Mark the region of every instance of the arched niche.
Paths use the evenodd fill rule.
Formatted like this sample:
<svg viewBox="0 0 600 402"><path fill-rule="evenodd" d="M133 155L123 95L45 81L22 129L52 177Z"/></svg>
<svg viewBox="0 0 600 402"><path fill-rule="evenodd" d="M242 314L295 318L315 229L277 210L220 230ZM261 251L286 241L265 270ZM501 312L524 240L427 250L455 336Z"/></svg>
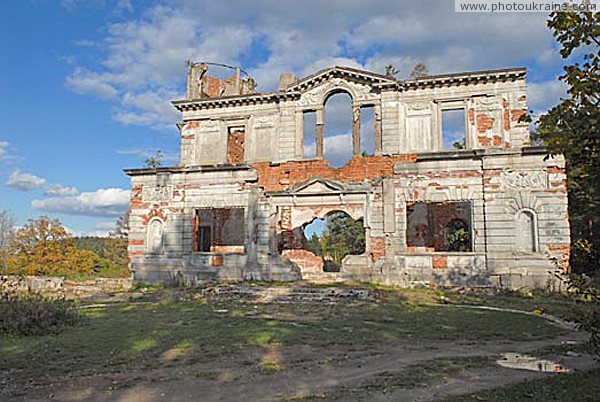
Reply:
<svg viewBox="0 0 600 402"><path fill-rule="evenodd" d="M163 252L164 234L164 222L159 218L152 218L148 224L147 229L147 252L153 254L160 254Z"/></svg>
<svg viewBox="0 0 600 402"><path fill-rule="evenodd" d="M519 252L530 253L538 251L537 219L535 212L529 209L520 209L515 216L515 250Z"/></svg>

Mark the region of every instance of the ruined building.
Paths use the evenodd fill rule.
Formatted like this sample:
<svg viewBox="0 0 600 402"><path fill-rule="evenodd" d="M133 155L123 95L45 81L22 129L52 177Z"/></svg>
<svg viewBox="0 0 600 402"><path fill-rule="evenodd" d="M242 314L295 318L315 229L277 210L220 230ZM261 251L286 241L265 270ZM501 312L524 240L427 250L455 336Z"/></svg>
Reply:
<svg viewBox="0 0 600 402"><path fill-rule="evenodd" d="M545 159L545 149L531 145L528 125L519 119L526 111L526 69L520 68L431 76L407 80L344 67L331 67L301 79L283 73L278 92L253 93L254 82L239 73L224 81L206 75L206 65L191 62L186 99L172 102L182 114L180 163L171 167L126 170L133 187L130 210L129 254L135 278L149 282L164 282L178 278L194 282L210 279L292 280L328 276L403 285L430 283L450 285L524 287L544 286L552 279L553 259L564 262L569 252L569 230L564 162L562 157ZM364 225L364 253L345 255L337 273L324 272L328 262L307 250L303 229L310 221L343 212ZM324 154L324 108L329 97L340 92L351 96L351 160L341 168L329 166ZM447 149L443 135L444 117L449 109L462 113L464 133L459 149ZM372 111L373 152L360 152L363 111ZM310 113L317 121L307 128ZM305 149L313 142L315 156ZM314 132L312 141L304 137Z"/></svg>

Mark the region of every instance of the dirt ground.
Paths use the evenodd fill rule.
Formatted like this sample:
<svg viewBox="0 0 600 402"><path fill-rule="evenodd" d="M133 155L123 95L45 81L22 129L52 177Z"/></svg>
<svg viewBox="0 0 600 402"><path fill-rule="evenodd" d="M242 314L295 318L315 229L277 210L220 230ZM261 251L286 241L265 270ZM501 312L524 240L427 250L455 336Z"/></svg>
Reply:
<svg viewBox="0 0 600 402"><path fill-rule="evenodd" d="M53 377L51 381L32 382L20 391L4 393L4 401L116 401L139 402L167 401L296 401L329 400L352 401L432 401L448 395L463 394L531 379L562 375L503 368L494 362L504 352L530 353L567 343L585 341L587 336L574 330L555 338L530 341L430 341L411 340L393 341L374 346L329 346L320 348L298 345L284 347L276 344L268 348L246 349L237 354L225 354L209 361L184 355L174 364L163 364L153 368L131 369L116 373L106 373L84 376ZM549 352L543 357L556 360L571 370L585 370L595 366L592 356L576 353L553 354ZM266 362L257 369L256 360Z"/></svg>

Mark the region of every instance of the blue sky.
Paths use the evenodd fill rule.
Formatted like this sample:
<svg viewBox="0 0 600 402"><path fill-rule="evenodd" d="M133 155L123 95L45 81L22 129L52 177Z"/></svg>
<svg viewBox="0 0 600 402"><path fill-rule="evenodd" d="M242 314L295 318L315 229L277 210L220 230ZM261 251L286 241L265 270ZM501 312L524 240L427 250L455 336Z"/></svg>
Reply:
<svg viewBox="0 0 600 402"><path fill-rule="evenodd" d="M335 64L382 72L386 64L394 64L404 79L417 62L425 62L431 74L525 65L529 70L529 106L540 112L555 104L565 89L556 79L563 64L552 36L546 28L544 13L457 14L452 1L366 1L359 0L250 1L230 0L223 2L188 0L141 1L131 0L22 0L4 4L0 19L0 94L0 210L7 209L17 216L19 224L43 214L58 218L75 233L106 232L120 214L127 210L129 179L121 170L142 165L145 158L161 148L168 157L167 165L178 162L178 116L169 101L184 97L185 59L240 65L257 80L259 91L275 91L280 72L292 72L301 77ZM339 147L344 133L336 133L331 140L332 147Z"/></svg>

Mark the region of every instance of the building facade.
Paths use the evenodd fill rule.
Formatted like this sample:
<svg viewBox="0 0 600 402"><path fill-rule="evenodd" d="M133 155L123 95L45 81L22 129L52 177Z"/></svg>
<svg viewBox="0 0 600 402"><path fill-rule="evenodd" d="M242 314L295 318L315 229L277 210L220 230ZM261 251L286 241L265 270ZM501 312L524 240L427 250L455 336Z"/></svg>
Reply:
<svg viewBox="0 0 600 402"><path fill-rule="evenodd" d="M403 285L434 283L455 286L545 287L552 281L553 259L563 264L568 257L570 244L564 159L560 156L548 159L544 148L531 146L528 124L520 120L527 110L525 69L519 68L424 77L405 80L344 67L329 68L302 79L282 73L278 92L252 93L253 82L236 76L225 82L205 75L206 69L190 63L187 99L172 103L182 114L180 164L170 167L125 170L133 181L129 221L129 252L134 278L148 282L165 282L181 279L194 283L210 279L292 280L328 276ZM364 253L345 256L336 273L324 272L327 262L307 249L303 229L315 219L342 212L363 223L364 231ZM331 167L326 160L324 107L329 97L346 92L352 101L351 159L342 167ZM443 130L448 110L461 116L464 133L454 149L448 149ZM370 113L373 150L369 153L361 152L361 118ZM314 155L307 156L309 143L313 145ZM307 128L309 114L316 118Z"/></svg>

